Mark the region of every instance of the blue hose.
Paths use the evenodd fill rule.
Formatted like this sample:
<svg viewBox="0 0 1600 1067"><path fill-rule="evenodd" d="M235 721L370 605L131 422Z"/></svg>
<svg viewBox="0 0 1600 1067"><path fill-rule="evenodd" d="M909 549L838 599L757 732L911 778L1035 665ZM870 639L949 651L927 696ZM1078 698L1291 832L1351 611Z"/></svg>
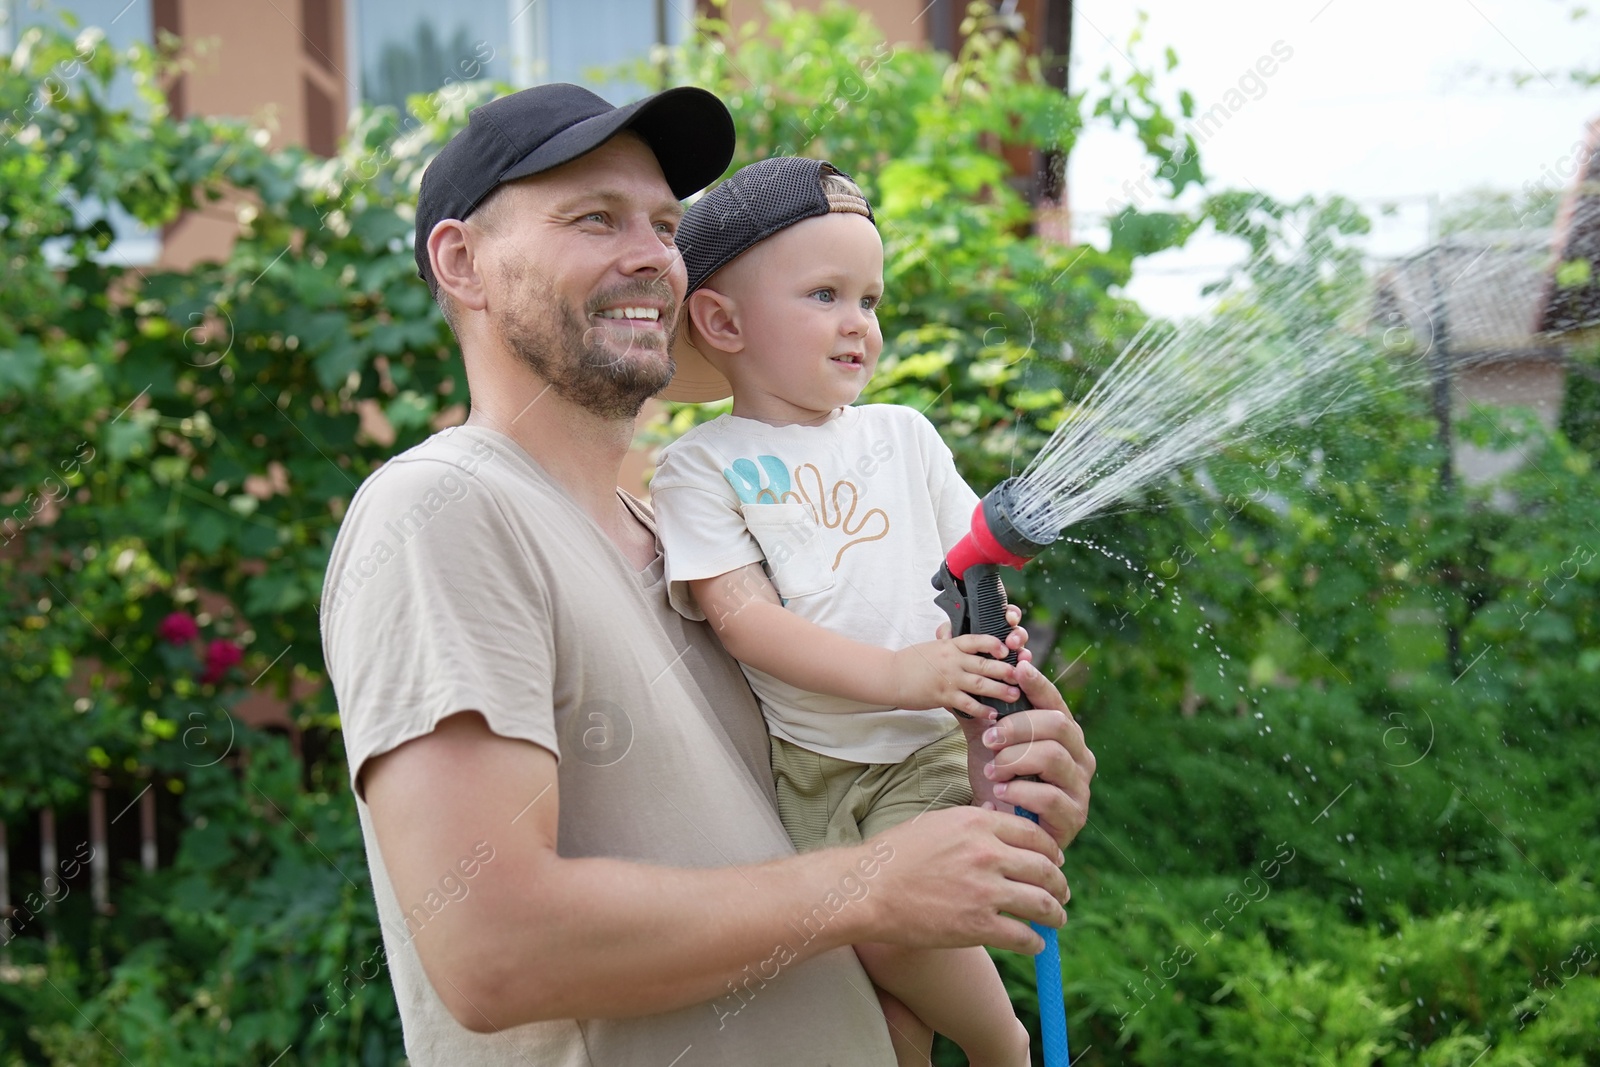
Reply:
<svg viewBox="0 0 1600 1067"><path fill-rule="evenodd" d="M1045 1067L1068 1067L1070 1060L1058 933L1056 929L1034 922L1029 924L1044 940L1044 947L1034 958L1035 975ZM1016 812L1037 824L1039 820L1037 814L1016 807Z"/></svg>
<svg viewBox="0 0 1600 1067"><path fill-rule="evenodd" d="M967 563L960 578L955 575L948 564L942 567L931 583L938 592L935 601L951 620L951 634L987 633L1004 642L1013 628L1007 618L1008 600L996 563ZM1044 948L1034 958L1045 1067L1070 1067L1058 934L1056 930L1036 923L1029 924L1044 939ZM992 697L980 697L980 701L995 710L1001 718L1032 708L1025 697L1012 703ZM1018 807L1015 812L1038 824L1038 815ZM1012 650L1005 661L1015 666L1020 656ZM983 514L984 506L980 505L975 521ZM1035 552L1041 546L1029 545Z"/></svg>

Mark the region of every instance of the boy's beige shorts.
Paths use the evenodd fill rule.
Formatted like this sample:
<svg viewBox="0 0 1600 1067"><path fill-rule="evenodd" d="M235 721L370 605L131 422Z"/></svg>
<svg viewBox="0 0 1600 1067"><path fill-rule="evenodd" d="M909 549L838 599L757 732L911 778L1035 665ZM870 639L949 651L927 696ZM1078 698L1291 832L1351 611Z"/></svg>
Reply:
<svg viewBox="0 0 1600 1067"><path fill-rule="evenodd" d="M821 847L856 843L929 810L970 804L973 798L967 767L967 746L961 729L956 728L897 764L862 764L816 753L775 736L768 736L780 818L797 850L802 852Z"/></svg>

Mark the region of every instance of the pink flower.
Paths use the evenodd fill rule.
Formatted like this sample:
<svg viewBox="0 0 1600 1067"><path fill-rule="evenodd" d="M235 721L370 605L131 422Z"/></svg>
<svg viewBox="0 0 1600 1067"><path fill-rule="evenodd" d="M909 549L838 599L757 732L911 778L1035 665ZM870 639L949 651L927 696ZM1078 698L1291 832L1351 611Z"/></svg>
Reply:
<svg viewBox="0 0 1600 1067"><path fill-rule="evenodd" d="M158 627L158 636L163 640L174 645L182 645L199 636L199 629L193 617L185 612L174 612L165 617Z"/></svg>
<svg viewBox="0 0 1600 1067"><path fill-rule="evenodd" d="M231 667L242 659L242 649L230 640L216 639L209 643L206 650L206 662L205 669L199 678L202 683L215 684L223 680Z"/></svg>

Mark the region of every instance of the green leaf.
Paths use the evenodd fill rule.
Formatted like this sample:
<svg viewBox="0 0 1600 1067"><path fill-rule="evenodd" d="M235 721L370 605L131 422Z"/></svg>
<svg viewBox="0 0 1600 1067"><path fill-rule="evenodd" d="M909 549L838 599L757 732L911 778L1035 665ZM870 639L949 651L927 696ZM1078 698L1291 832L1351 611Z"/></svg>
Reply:
<svg viewBox="0 0 1600 1067"><path fill-rule="evenodd" d="M306 586L297 574L287 568L278 568L252 579L248 584L245 610L252 615L280 613L290 611L308 602Z"/></svg>
<svg viewBox="0 0 1600 1067"><path fill-rule="evenodd" d="M388 419L397 432L401 433L426 427L436 412L436 406L432 399L408 389L391 401L384 409Z"/></svg>
<svg viewBox="0 0 1600 1067"><path fill-rule="evenodd" d="M318 351L341 340L348 339L351 331L351 323L347 314L335 310L296 317L291 324L293 335L299 338L301 349L305 351Z"/></svg>
<svg viewBox="0 0 1600 1067"><path fill-rule="evenodd" d="M45 353L34 338L22 338L17 348L0 351L0 396L15 392L24 394L33 392L36 388L45 362Z"/></svg>
<svg viewBox="0 0 1600 1067"><path fill-rule="evenodd" d="M1131 257L1147 256L1182 244L1193 229L1193 222L1183 215L1161 212L1140 212L1132 208L1125 208L1109 221L1112 251Z"/></svg>
<svg viewBox="0 0 1600 1067"><path fill-rule="evenodd" d="M101 448L114 463L143 455L149 451L152 438L153 420L147 417L147 411L129 411L120 418L106 425L101 432Z"/></svg>
<svg viewBox="0 0 1600 1067"><path fill-rule="evenodd" d="M1576 259L1562 262L1556 269L1555 276L1556 284L1562 288L1575 288L1588 285L1591 279L1592 271L1590 262L1585 259Z"/></svg>
<svg viewBox="0 0 1600 1067"><path fill-rule="evenodd" d="M79 367L57 367L54 378L54 386L59 401L68 401L87 396L103 380L100 368L92 363Z"/></svg>
<svg viewBox="0 0 1600 1067"><path fill-rule="evenodd" d="M186 528L187 540L191 542L195 550L203 555L212 555L219 551L227 541L231 528L231 523L219 513L209 508L197 509Z"/></svg>
<svg viewBox="0 0 1600 1067"><path fill-rule="evenodd" d="M343 385L351 374L361 369L365 360L365 345L351 339L336 340L313 360L318 381L324 389L334 389Z"/></svg>

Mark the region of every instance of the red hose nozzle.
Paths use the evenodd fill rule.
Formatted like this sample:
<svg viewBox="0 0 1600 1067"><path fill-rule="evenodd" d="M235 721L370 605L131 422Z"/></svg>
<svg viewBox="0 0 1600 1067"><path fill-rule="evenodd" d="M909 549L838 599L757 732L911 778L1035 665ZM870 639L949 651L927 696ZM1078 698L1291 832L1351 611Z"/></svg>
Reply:
<svg viewBox="0 0 1600 1067"><path fill-rule="evenodd" d="M1030 539L1019 531L1014 520L1018 479L1013 478L996 485L980 502L973 514L971 530L949 551L945 563L953 577L961 578L969 566L985 563L1019 568L1046 548L1053 538L1041 543Z"/></svg>

